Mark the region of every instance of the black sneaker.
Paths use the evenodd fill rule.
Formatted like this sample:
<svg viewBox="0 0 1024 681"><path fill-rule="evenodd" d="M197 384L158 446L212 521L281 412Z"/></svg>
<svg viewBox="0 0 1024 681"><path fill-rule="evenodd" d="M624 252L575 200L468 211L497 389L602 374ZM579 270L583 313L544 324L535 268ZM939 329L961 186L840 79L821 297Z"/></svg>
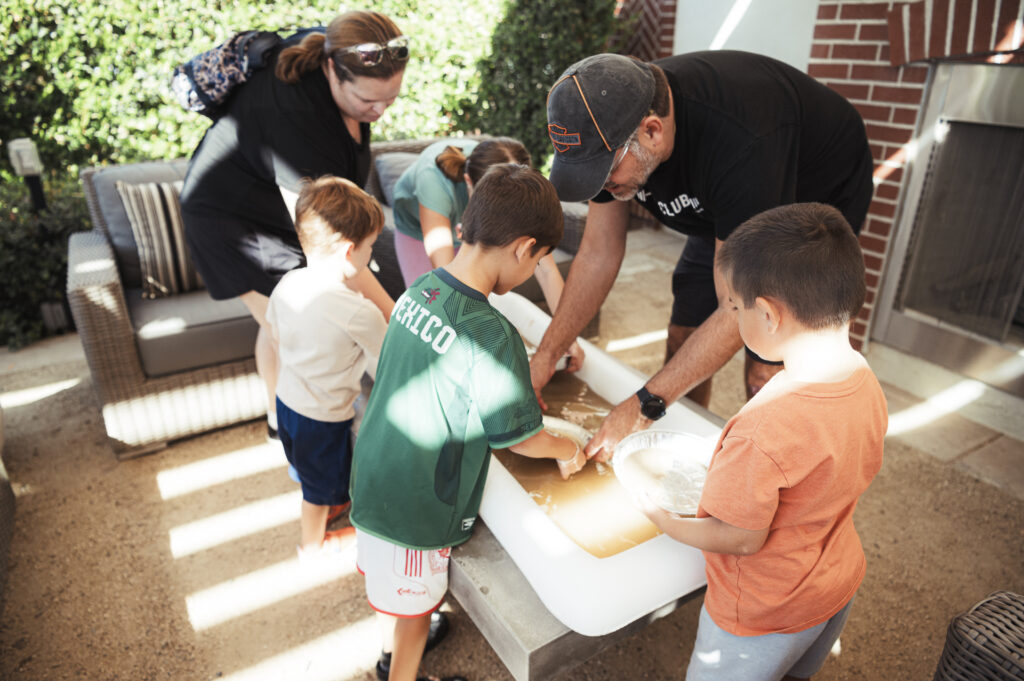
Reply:
<svg viewBox="0 0 1024 681"><path fill-rule="evenodd" d="M450 622L448 616L444 613L435 610L431 615L430 626L424 652L428 652L441 643L447 635L450 629Z"/></svg>
<svg viewBox="0 0 1024 681"><path fill-rule="evenodd" d="M434 611L431 615L430 626L424 652L428 652L438 645L446 636L450 629L450 624L449 619L446 614L439 611ZM382 652L376 666L376 674L380 681L387 681L390 667L391 654Z"/></svg>

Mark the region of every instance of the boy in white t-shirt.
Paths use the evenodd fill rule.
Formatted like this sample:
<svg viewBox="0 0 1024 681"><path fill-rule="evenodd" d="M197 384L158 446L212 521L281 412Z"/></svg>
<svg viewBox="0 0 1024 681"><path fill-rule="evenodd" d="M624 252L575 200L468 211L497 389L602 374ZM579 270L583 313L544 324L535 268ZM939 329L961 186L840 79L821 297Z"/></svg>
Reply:
<svg viewBox="0 0 1024 681"><path fill-rule="evenodd" d="M374 378L387 323L378 308L346 284L368 265L372 247L385 223L383 213L376 201L352 182L330 175L305 183L294 206L296 231L308 265L286 273L271 294L266 316L280 357L276 404L280 436L288 461L298 473L302 491L300 558L322 548L339 549L354 542L354 529L349 526L333 532L326 532L329 510L349 506L349 480L351 468L351 428L364 372Z"/></svg>

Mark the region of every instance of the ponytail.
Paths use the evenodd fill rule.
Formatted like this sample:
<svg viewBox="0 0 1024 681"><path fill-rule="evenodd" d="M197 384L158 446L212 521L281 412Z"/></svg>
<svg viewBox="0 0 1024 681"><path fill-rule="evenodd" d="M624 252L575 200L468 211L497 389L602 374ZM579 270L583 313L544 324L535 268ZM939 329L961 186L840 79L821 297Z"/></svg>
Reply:
<svg viewBox="0 0 1024 681"><path fill-rule="evenodd" d="M462 149L455 146L448 146L438 155L435 161L437 166L441 171L445 178L454 183L463 182L466 169L467 160Z"/></svg>
<svg viewBox="0 0 1024 681"><path fill-rule="evenodd" d="M290 84L298 83L303 75L320 67L325 58L324 48L325 38L324 34L318 33L311 33L298 45L282 50L278 58L275 73L278 79Z"/></svg>
<svg viewBox="0 0 1024 681"><path fill-rule="evenodd" d="M484 140L475 147L468 158L462 172L467 173L474 185L478 182L492 165L507 163L515 163L529 167L531 163L531 156L523 144L518 140L508 137L497 137Z"/></svg>

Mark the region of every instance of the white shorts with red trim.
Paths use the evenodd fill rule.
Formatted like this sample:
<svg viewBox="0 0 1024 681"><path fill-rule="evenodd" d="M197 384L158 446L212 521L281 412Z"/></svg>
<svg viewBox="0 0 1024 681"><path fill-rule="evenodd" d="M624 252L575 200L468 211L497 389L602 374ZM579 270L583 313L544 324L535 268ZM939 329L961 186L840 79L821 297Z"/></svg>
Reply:
<svg viewBox="0 0 1024 681"><path fill-rule="evenodd" d="M357 569L364 575L367 598L372 608L378 612L400 617L417 617L430 613L439 607L447 591L450 547L432 550L407 549L357 529L356 533L357 551Z"/></svg>

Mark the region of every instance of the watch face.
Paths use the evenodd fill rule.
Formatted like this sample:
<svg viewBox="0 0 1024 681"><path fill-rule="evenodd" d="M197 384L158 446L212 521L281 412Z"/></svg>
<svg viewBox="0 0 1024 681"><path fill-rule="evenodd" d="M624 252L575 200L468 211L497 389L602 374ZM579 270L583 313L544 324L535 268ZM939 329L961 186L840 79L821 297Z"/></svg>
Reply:
<svg viewBox="0 0 1024 681"><path fill-rule="evenodd" d="M651 396L642 403L641 411L646 418L653 420L660 419L666 412L664 400L656 396Z"/></svg>

